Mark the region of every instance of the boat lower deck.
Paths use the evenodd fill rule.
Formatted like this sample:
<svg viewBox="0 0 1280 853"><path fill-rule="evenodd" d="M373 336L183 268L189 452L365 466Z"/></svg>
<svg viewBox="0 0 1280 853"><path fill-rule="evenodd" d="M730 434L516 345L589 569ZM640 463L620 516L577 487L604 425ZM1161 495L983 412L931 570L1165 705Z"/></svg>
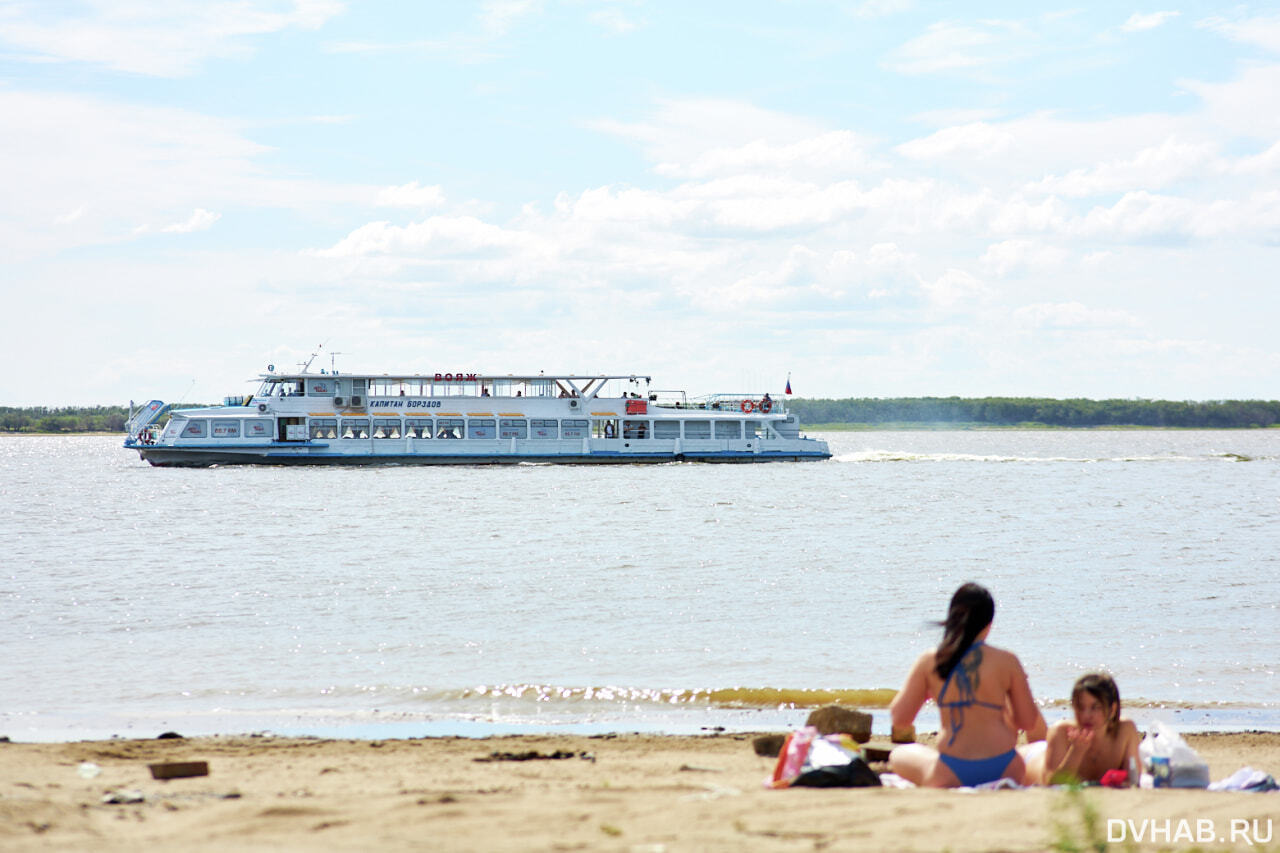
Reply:
<svg viewBox="0 0 1280 853"><path fill-rule="evenodd" d="M208 467L216 465L307 465L318 466L444 465L561 464L650 464L680 462L747 463L786 461L819 461L829 458L829 454L798 452L793 450L685 452L681 453L596 451L589 454L499 454L482 452L449 454L379 454L299 453L297 448L288 447L255 449L243 448L232 449L147 447L138 449L142 459L157 467Z"/></svg>

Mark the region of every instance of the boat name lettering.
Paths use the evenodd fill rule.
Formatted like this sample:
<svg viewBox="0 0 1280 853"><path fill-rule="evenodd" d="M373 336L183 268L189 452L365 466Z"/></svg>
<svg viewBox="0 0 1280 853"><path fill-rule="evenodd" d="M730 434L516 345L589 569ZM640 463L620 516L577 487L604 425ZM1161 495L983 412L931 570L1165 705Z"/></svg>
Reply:
<svg viewBox="0 0 1280 853"><path fill-rule="evenodd" d="M436 373L434 376L435 381L446 381L444 382L454 381L471 382L478 381L478 374L472 373Z"/></svg>
<svg viewBox="0 0 1280 853"><path fill-rule="evenodd" d="M435 400L407 400L402 398L398 399L392 399L373 399L369 402L370 407L377 408L383 407L394 408L404 408L408 409L419 408L440 408L443 401Z"/></svg>

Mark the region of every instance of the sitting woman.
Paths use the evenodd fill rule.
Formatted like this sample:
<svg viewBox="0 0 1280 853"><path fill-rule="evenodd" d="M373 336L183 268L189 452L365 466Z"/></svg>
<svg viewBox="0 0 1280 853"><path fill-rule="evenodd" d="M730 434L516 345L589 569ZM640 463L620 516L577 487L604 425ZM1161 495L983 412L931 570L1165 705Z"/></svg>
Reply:
<svg viewBox="0 0 1280 853"><path fill-rule="evenodd" d="M1105 773L1112 770L1125 772L1123 784L1137 785L1140 765L1138 750L1141 737L1134 723L1120 717L1121 706L1118 689L1113 678L1104 674L1087 674L1074 684L1071 700L1076 722L1062 720L1049 728L1045 748L1037 754L1028 753L1026 780L1033 784L1064 784L1102 781Z"/></svg>
<svg viewBox="0 0 1280 853"><path fill-rule="evenodd" d="M1043 717L1033 699L1024 670L1015 654L985 644L994 614L994 603L986 588L970 583L961 586L951 599L941 645L920 655L890 706L893 729L909 729L926 699L934 698L941 714L938 750L919 744L898 745L891 753L889 763L895 773L919 785L938 787L974 786L1006 777L1021 781L1024 777L1024 761L1015 748L1019 730L1038 732L1044 729Z"/></svg>

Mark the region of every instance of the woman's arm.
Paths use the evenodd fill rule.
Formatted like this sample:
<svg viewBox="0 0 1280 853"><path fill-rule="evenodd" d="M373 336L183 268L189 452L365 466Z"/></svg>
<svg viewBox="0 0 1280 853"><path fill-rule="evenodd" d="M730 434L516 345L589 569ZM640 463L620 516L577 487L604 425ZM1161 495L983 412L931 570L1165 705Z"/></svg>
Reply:
<svg viewBox="0 0 1280 853"><path fill-rule="evenodd" d="M1029 738L1035 740L1045 736L1046 728L1043 716L1031 693L1028 679L1019 661L1014 656L1013 661L1014 666L1008 694L1008 703L1012 713L1013 722L1017 729L1028 732ZM1030 737L1033 733L1040 737Z"/></svg>
<svg viewBox="0 0 1280 853"><path fill-rule="evenodd" d="M1044 785L1080 782L1080 768L1092 742L1094 731L1080 728L1065 721L1054 724L1049 734L1045 758Z"/></svg>
<svg viewBox="0 0 1280 853"><path fill-rule="evenodd" d="M1124 761L1122 768L1128 772L1127 784L1133 787L1139 786L1142 769L1142 764L1139 754L1139 746L1142 738L1135 724L1130 720L1122 719L1119 724L1121 728L1121 736L1125 738Z"/></svg>
<svg viewBox="0 0 1280 853"><path fill-rule="evenodd" d="M935 657L934 652L930 651L921 655L910 670L902 687L889 705L892 729L906 728L912 725L917 714L929 696L928 681L928 671L932 667Z"/></svg>

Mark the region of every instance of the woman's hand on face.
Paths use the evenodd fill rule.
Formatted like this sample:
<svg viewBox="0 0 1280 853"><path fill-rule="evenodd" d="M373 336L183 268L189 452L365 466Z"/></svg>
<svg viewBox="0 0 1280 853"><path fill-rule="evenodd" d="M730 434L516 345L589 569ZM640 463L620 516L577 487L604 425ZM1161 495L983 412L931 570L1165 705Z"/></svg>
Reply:
<svg viewBox="0 0 1280 853"><path fill-rule="evenodd" d="M1094 729L1085 727L1073 726L1067 730L1067 735L1070 745L1074 746L1082 750L1086 750L1091 746L1095 733Z"/></svg>

